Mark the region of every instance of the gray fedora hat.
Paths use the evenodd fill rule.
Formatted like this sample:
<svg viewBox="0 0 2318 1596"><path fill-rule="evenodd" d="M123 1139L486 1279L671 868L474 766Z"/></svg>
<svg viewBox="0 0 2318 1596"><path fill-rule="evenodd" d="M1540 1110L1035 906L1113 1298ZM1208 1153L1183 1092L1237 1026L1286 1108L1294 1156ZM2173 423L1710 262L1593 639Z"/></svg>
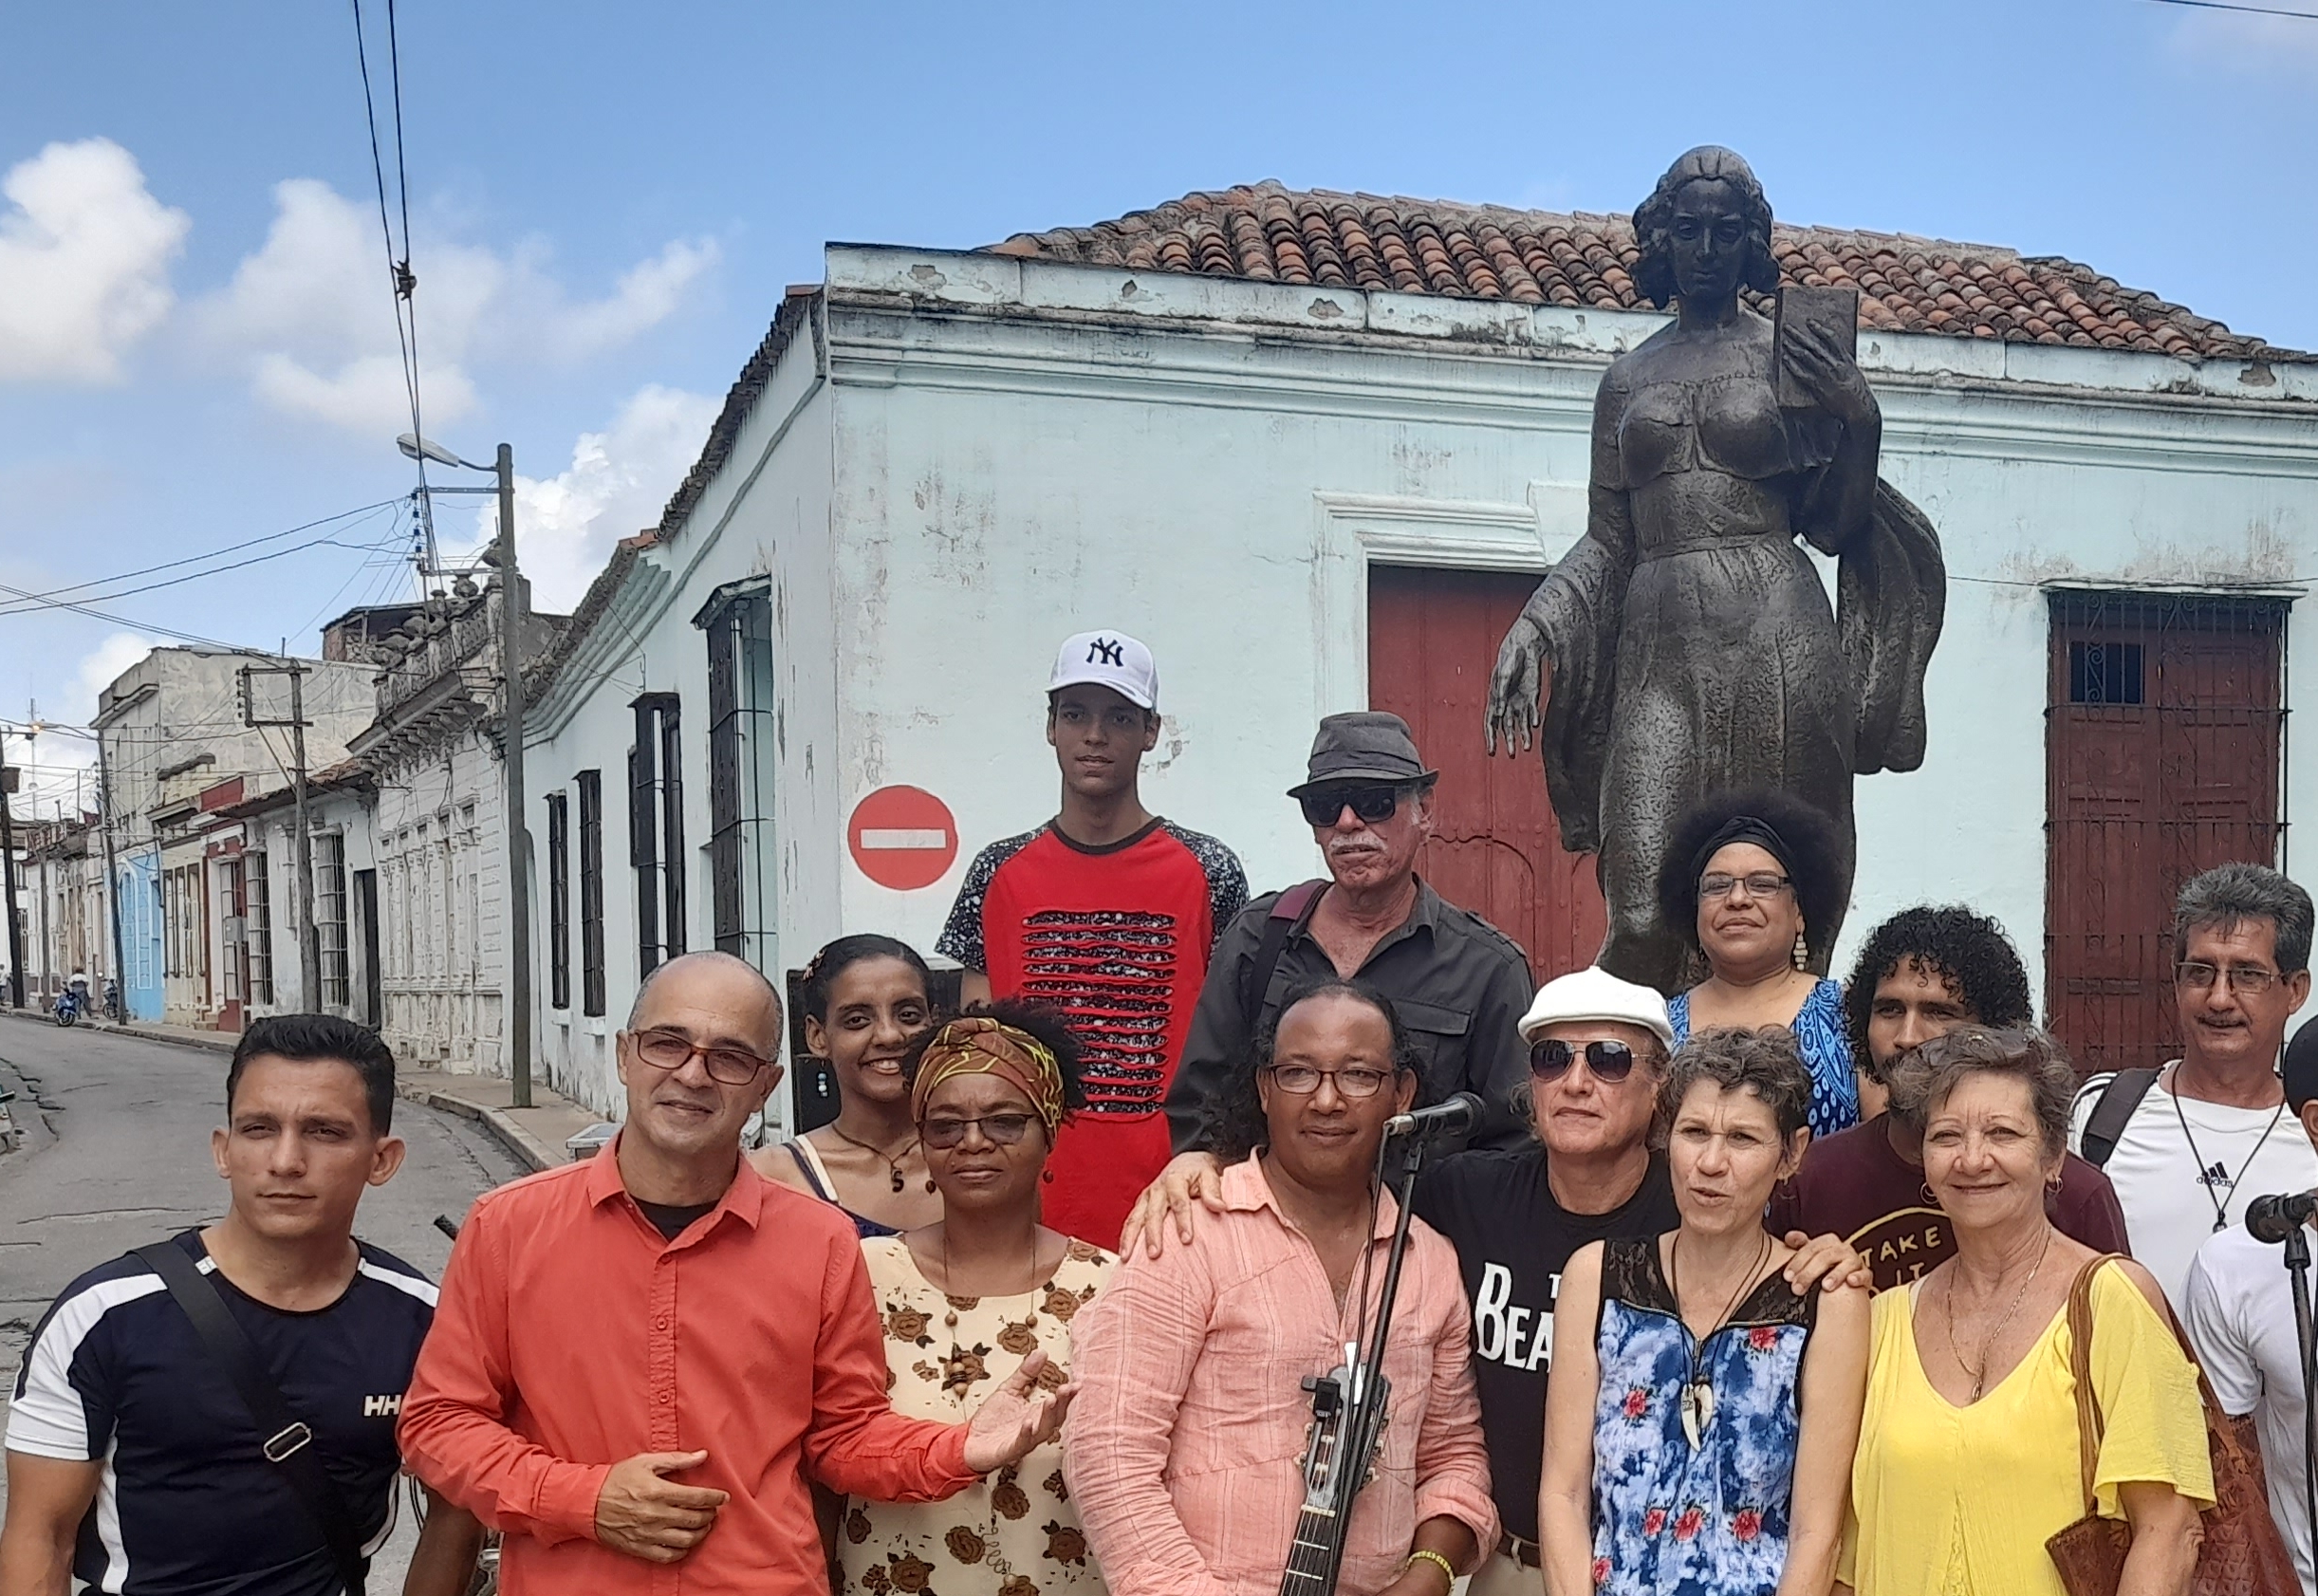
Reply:
<svg viewBox="0 0 2318 1596"><path fill-rule="evenodd" d="M1300 797L1311 789L1334 784L1363 782L1407 784L1433 779L1438 773L1425 767L1404 719L1384 712L1353 712L1323 717L1312 744L1306 782L1289 790L1288 796Z"/></svg>

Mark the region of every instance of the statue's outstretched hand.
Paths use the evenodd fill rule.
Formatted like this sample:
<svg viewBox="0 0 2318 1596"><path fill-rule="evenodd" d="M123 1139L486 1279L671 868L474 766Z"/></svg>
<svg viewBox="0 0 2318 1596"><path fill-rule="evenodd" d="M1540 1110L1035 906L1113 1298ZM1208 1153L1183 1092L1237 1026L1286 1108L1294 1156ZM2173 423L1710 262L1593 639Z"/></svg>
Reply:
<svg viewBox="0 0 2318 1596"><path fill-rule="evenodd" d="M1517 737L1520 752L1530 751L1540 720L1539 708L1546 672L1544 637L1538 626L1526 614L1517 618L1501 644L1491 682L1485 730L1489 753L1495 754L1501 737L1506 753L1514 752Z"/></svg>

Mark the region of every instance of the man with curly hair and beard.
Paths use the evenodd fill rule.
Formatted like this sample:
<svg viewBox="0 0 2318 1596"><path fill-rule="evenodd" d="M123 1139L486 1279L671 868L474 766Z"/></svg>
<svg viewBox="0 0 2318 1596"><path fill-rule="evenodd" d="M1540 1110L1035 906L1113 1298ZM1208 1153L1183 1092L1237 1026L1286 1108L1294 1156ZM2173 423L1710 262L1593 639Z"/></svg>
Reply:
<svg viewBox="0 0 2318 1596"><path fill-rule="evenodd" d="M1779 1188L1771 1205L1770 1227L1776 1234L1797 1230L1844 1236L1867 1258L1877 1291L1919 1278L1956 1252L1954 1234L1924 1183L1921 1084L1912 1080L1907 1058L1919 1044L1966 1025L2010 1030L2034 1024L2027 974L2016 952L1997 923L1962 906L1917 906L1890 918L1868 936L1845 991L1845 1007L1851 1049L1860 1070L1863 1107L1881 1110L1853 1128L1813 1142L1796 1175ZM2072 1153L2066 1157L2058 1189L2047 1195L2048 1211L2060 1232L2102 1252L2128 1253L2123 1211L2105 1175Z"/></svg>

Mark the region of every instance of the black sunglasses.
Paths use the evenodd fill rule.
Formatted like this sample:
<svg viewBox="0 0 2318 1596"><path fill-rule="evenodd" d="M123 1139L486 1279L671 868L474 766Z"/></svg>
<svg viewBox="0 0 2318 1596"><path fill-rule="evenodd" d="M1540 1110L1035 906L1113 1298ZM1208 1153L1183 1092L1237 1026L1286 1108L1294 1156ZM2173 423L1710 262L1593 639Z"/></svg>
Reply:
<svg viewBox="0 0 2318 1596"><path fill-rule="evenodd" d="M1347 806L1359 821L1373 825L1390 817L1399 807L1404 789L1394 784L1360 783L1316 789L1300 795L1299 801L1305 820L1313 826L1334 826Z"/></svg>
<svg viewBox="0 0 2318 1596"><path fill-rule="evenodd" d="M1588 1070L1598 1079L1609 1083L1621 1082L1630 1075L1637 1060L1634 1050L1624 1043L1613 1040L1598 1040L1584 1044L1582 1049L1561 1039L1546 1039L1533 1044L1530 1050L1530 1072L1540 1082L1554 1082L1567 1073L1582 1050Z"/></svg>

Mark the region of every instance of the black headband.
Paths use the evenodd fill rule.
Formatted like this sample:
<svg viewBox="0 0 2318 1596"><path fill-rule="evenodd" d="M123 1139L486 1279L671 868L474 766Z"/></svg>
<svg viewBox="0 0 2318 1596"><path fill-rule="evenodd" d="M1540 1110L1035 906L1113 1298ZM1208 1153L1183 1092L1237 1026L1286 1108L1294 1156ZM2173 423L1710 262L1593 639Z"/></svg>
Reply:
<svg viewBox="0 0 2318 1596"><path fill-rule="evenodd" d="M1766 821L1752 815L1737 815L1725 822L1695 854L1691 872L1694 890L1715 854L1733 843L1749 843L1772 855L1791 879L1793 872L1791 850L1776 829Z"/></svg>

